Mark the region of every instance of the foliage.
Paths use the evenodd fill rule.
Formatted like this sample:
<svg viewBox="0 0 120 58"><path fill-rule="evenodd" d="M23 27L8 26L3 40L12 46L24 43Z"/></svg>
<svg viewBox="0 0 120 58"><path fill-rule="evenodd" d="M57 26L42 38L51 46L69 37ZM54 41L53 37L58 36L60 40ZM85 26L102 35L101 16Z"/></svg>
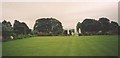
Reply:
<svg viewBox="0 0 120 58"><path fill-rule="evenodd" d="M111 21L110 28L111 35L112 34L118 34L118 30L120 29L118 29L119 27L119 26L117 22Z"/></svg>
<svg viewBox="0 0 120 58"><path fill-rule="evenodd" d="M31 33L31 29L28 29L30 28L26 25L27 24L23 22L19 22L18 20L15 20L14 23L13 27L15 35L14 33L14 37L18 38L19 39L26 37L26 35Z"/></svg>
<svg viewBox="0 0 120 58"><path fill-rule="evenodd" d="M82 35L109 35L107 34L112 35L117 35L118 34L119 26L117 22L112 21L110 22L111 21L107 18L100 18L98 21L93 19L85 19L82 23L78 22L76 27L78 34L80 34L79 31L80 28L81 30Z"/></svg>
<svg viewBox="0 0 120 58"><path fill-rule="evenodd" d="M20 21L15 20L13 27L16 34L29 34L31 31L27 25L23 22L18 22Z"/></svg>
<svg viewBox="0 0 120 58"><path fill-rule="evenodd" d="M13 35L12 32L13 34L13 29L11 23L6 21L5 19L2 23L2 37L3 41L10 40L12 35Z"/></svg>
<svg viewBox="0 0 120 58"><path fill-rule="evenodd" d="M25 38L30 36L32 35L27 35L31 33L31 31L27 25L23 22L18 22L20 21L15 20L15 22L13 26L13 28L10 22L8 20L8 23L5 19L2 23L2 39L3 41L7 41L13 39L20 39Z"/></svg>
<svg viewBox="0 0 120 58"><path fill-rule="evenodd" d="M57 20L58 19L52 18L42 18L37 20L36 21L36 22L34 26L34 31L36 32L37 30L37 33L35 34L40 35L58 35L62 34L63 30L62 23Z"/></svg>
<svg viewBox="0 0 120 58"><path fill-rule="evenodd" d="M83 35L93 35L97 33L99 30L100 32L101 27L101 23L93 19L85 19L81 24L80 26L81 32Z"/></svg>
<svg viewBox="0 0 120 58"><path fill-rule="evenodd" d="M106 18L101 18L100 17L99 22L101 22L101 26L102 26L101 30L102 34L108 34L110 30L110 21L109 23L110 20Z"/></svg>

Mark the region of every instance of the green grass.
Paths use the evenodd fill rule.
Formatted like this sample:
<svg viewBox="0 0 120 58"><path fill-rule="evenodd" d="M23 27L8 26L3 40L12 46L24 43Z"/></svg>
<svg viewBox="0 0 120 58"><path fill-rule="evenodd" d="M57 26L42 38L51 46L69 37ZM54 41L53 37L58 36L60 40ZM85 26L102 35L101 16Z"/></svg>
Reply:
<svg viewBox="0 0 120 58"><path fill-rule="evenodd" d="M3 56L117 56L118 54L118 37L116 36L42 36L40 37L35 37L24 39L16 40L5 42L3 44Z"/></svg>

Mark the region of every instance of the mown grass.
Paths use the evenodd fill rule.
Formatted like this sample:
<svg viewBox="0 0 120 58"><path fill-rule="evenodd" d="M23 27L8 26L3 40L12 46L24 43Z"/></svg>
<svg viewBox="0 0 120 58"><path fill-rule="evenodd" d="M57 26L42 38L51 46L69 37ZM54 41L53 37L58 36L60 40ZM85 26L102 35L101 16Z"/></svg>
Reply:
<svg viewBox="0 0 120 58"><path fill-rule="evenodd" d="M40 36L38 37L33 37L25 39L16 40L5 42L3 44L3 56L117 56L118 54L118 37L116 36Z"/></svg>

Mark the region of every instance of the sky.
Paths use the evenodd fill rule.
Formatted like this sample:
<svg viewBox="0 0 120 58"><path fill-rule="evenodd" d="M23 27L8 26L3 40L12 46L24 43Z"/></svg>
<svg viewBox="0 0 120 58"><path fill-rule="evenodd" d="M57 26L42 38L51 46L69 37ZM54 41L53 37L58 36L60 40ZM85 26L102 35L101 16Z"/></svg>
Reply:
<svg viewBox="0 0 120 58"><path fill-rule="evenodd" d="M1 18L0 22L1 21L6 20L11 22L13 25L14 21L15 20L19 20L21 22L25 22L32 30L35 23L35 21L39 18L45 18L43 17L48 18L46 17L50 18L52 17L58 19L61 23L62 21L63 28L66 29L71 29L75 28L77 23L82 21L87 18L94 19L98 20L99 18L104 17L105 17L111 20L111 21L115 21L118 22L118 4L117 0L103 0L105 1L98 0L100 1L96 0L92 0L92 2L87 0L79 0L79 2L74 2L74 0L69 0L72 2L64 2L63 0L63 2L56 0L57 1L58 2L25 2L29 0L23 0L25 1L24 2L15 2L17 1L15 0L5 0L2 2L2 6L0 6L2 14L0 14ZM30 0L29 1L33 1L34 0ZM45 0L43 1L48 1L46 0ZM55 1L55 0L52 0L54 1ZM20 0L17 0L18 1Z"/></svg>

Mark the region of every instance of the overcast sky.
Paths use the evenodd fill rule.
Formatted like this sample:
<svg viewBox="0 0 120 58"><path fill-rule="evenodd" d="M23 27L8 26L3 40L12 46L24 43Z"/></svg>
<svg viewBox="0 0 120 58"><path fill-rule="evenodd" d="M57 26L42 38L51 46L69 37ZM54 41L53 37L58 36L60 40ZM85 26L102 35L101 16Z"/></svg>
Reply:
<svg viewBox="0 0 120 58"><path fill-rule="evenodd" d="M18 21L24 22L32 29L35 23L35 20L39 19L37 18L49 17L53 17L57 19L61 22L62 22L62 24L64 28L64 29L75 28L75 27L77 23L78 22L82 22L85 18L89 18L98 20L101 17L106 17L110 19L111 21L115 21L118 22L118 3L114 0L115 1L112 0L108 0L113 2L100 1L90 2L2 2L2 14L0 16L2 15L2 20L0 20L1 21L3 21L5 18L8 22L9 21L13 24L15 19L20 20Z"/></svg>

